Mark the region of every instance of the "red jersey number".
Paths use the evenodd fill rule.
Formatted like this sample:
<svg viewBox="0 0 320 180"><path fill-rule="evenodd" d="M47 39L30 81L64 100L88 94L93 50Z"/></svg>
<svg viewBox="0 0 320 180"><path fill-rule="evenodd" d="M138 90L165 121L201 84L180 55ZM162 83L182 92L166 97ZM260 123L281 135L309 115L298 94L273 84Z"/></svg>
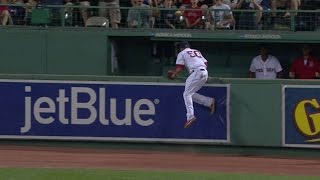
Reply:
<svg viewBox="0 0 320 180"><path fill-rule="evenodd" d="M193 58L194 57L202 58L202 53L201 55L200 51L187 51L188 55Z"/></svg>

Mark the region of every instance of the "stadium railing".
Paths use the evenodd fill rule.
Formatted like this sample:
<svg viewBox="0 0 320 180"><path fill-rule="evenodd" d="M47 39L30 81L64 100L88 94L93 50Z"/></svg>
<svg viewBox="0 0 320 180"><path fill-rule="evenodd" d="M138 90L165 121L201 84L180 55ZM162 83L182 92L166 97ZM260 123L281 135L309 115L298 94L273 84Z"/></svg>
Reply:
<svg viewBox="0 0 320 180"><path fill-rule="evenodd" d="M231 10L234 19L234 23L231 23L229 27L222 27L218 25L219 23L216 18L210 18L209 16L215 13L227 10L198 9L202 14L198 25L194 27L187 27L185 13L191 10L189 9L182 10L177 8L153 8L119 7L117 8L103 8L107 10L117 9L121 15L121 20L118 25L118 29L128 28L147 29L151 28L158 29L187 29L208 31L221 30L231 31L242 30L253 30L258 31L262 30L299 31L317 31L319 26L320 18L320 10L300 10L296 11L290 10L267 10L259 11L263 14L260 22L257 22L256 17L258 10ZM66 5L62 6L54 5L45 5L30 6L23 4L8 4L10 15L11 17L5 26L0 26L0 27L19 26L25 26L30 27L34 26L51 27L91 27L89 26L109 28L116 29L111 26L110 17L99 17L99 10L102 7L94 6L82 6ZM128 15L131 10L135 15L140 14L140 18L129 26L128 23ZM168 26L164 19L165 19L165 13L174 15L170 17L173 26ZM283 16L286 12L290 12L292 15L288 17ZM87 15L87 19L83 17Z"/></svg>

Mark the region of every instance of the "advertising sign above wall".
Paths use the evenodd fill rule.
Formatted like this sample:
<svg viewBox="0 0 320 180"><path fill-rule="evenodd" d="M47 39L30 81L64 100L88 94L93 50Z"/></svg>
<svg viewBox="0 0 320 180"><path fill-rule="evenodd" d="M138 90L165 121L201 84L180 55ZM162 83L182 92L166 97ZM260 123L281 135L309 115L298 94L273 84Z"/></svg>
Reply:
<svg viewBox="0 0 320 180"><path fill-rule="evenodd" d="M320 86L293 85L283 86L283 146L292 147L307 147L320 148Z"/></svg>
<svg viewBox="0 0 320 180"><path fill-rule="evenodd" d="M184 84L164 83L131 83L127 82L63 81L0 80L0 117L1 121L0 132L0 138L33 139L54 139L124 141L155 142L207 143L226 143L230 141L229 102L229 85L208 85L199 90L202 94L216 98L217 104L216 113L210 116L209 109L195 104L195 111L198 121L187 129L183 128L186 112L182 95L184 88Z"/></svg>

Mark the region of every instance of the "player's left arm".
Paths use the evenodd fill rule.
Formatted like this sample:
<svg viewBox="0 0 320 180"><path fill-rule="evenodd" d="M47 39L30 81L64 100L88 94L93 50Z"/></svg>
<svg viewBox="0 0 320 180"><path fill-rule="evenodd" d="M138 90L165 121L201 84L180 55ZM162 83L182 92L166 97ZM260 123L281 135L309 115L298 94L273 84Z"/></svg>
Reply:
<svg viewBox="0 0 320 180"><path fill-rule="evenodd" d="M183 71L184 67L184 65L178 64L177 63L176 68L174 71L175 76L177 76Z"/></svg>
<svg viewBox="0 0 320 180"><path fill-rule="evenodd" d="M183 70L185 66L184 61L183 54L181 53L179 53L177 57L176 64L176 68L174 69L169 70L168 74L170 77L168 78L172 79L175 79Z"/></svg>

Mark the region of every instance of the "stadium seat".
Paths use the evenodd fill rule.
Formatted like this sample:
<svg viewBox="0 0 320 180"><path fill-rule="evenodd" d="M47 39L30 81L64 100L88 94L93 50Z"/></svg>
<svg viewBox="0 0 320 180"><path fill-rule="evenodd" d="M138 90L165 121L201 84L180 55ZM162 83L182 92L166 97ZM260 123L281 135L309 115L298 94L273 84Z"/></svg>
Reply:
<svg viewBox="0 0 320 180"><path fill-rule="evenodd" d="M36 25L46 25L50 23L50 14L49 9L41 8L35 8L37 9L33 9L31 15L31 24Z"/></svg>
<svg viewBox="0 0 320 180"><path fill-rule="evenodd" d="M108 28L109 26L109 20L107 18L103 17L93 16L94 17L90 17L86 22L86 27L104 27Z"/></svg>

